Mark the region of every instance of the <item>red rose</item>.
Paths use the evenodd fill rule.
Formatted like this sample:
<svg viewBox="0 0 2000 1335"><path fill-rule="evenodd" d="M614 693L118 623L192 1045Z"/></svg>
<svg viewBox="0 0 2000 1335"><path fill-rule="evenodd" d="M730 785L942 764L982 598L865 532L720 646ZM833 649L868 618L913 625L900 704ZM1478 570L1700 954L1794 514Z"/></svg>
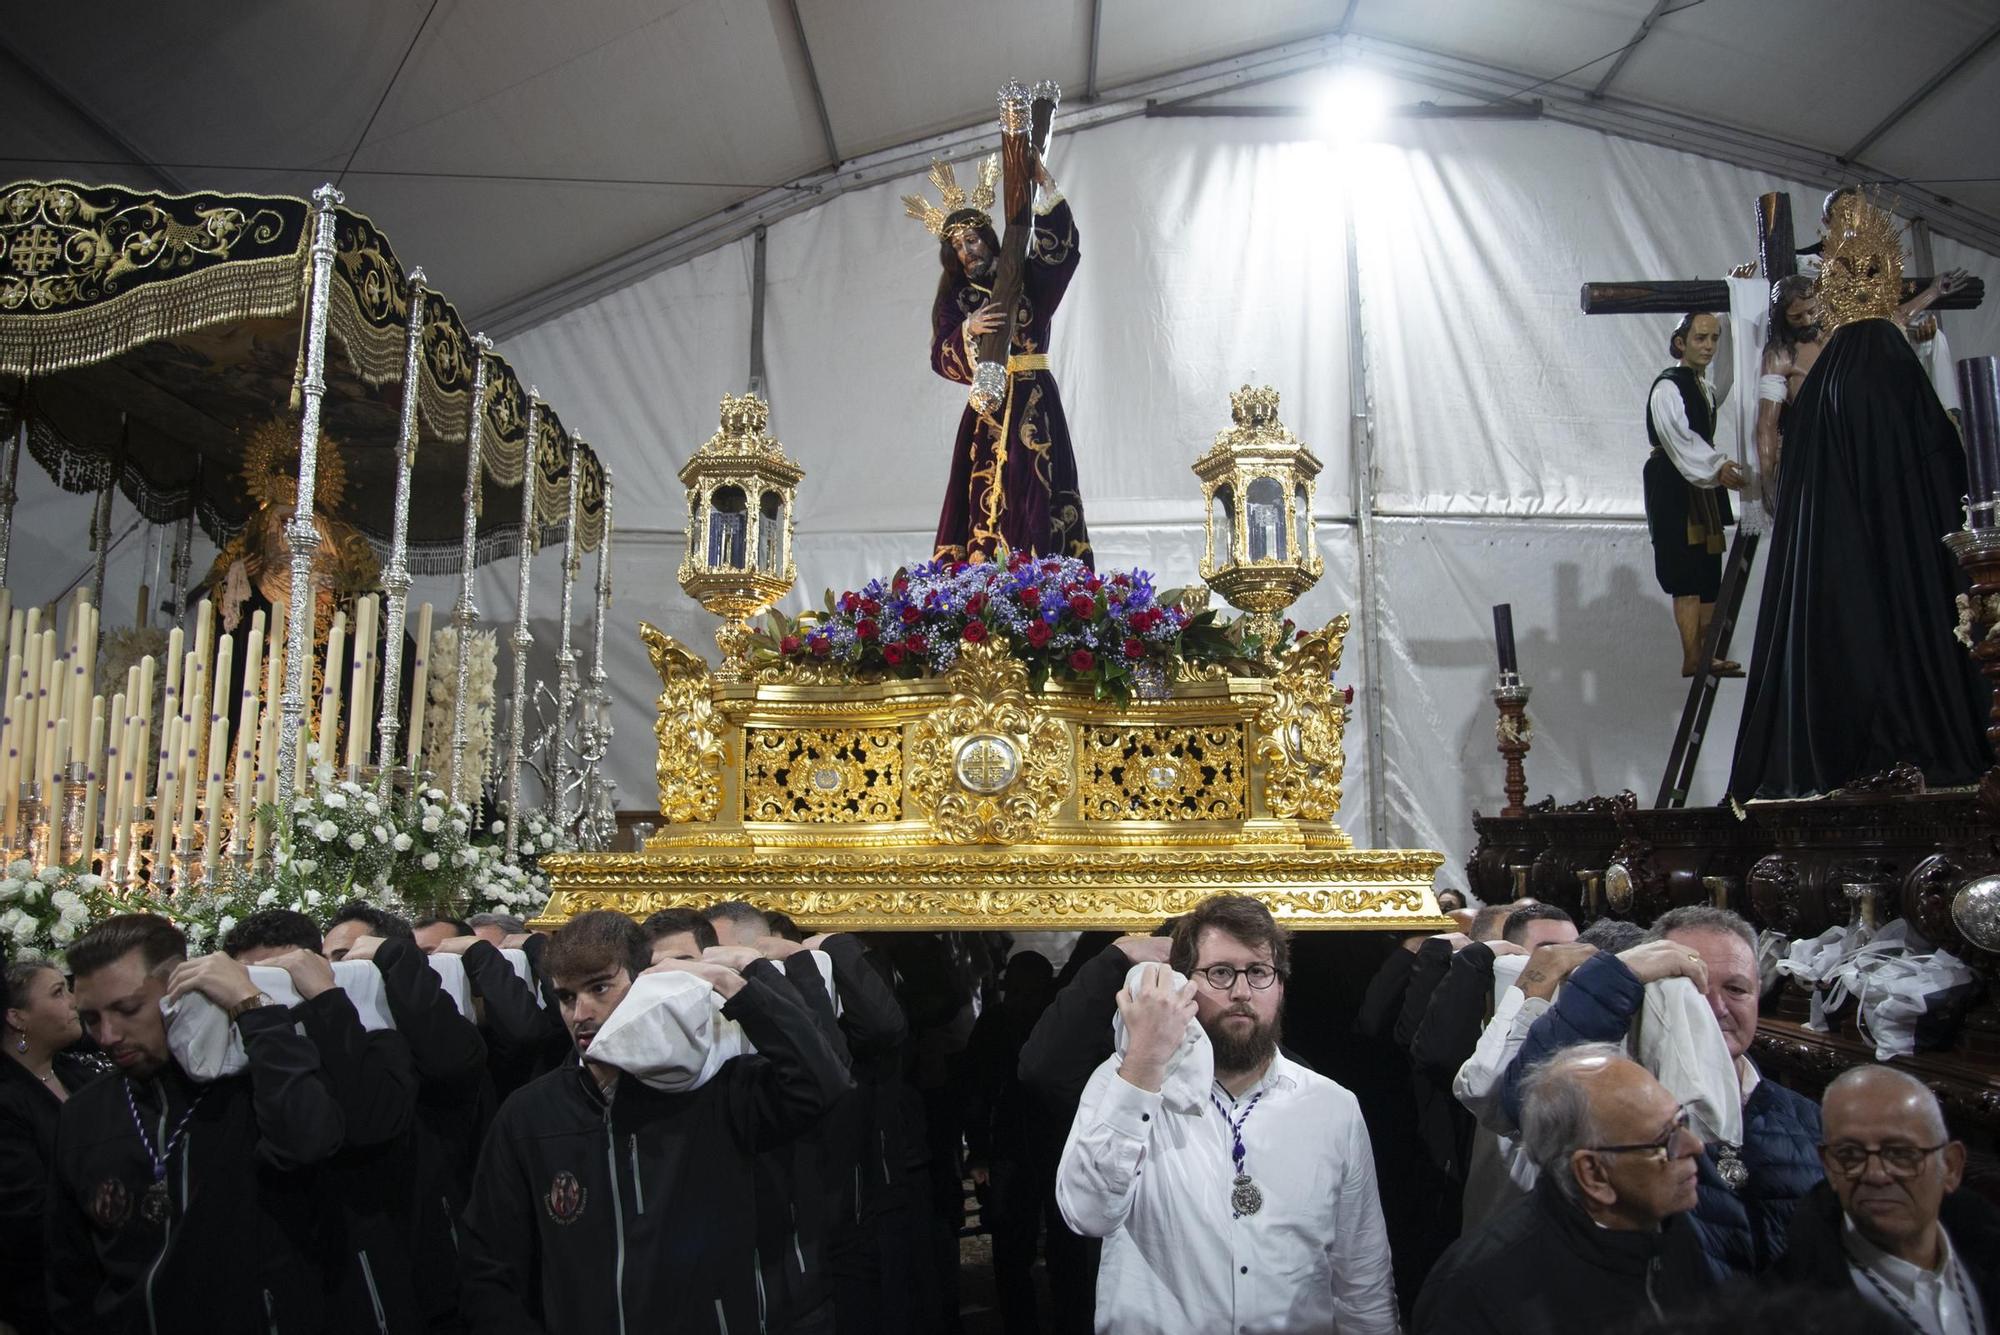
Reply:
<svg viewBox="0 0 2000 1335"><path fill-rule="evenodd" d="M1030 645L1036 648L1044 647L1053 636L1053 629L1044 621L1037 618L1029 621L1026 630L1026 636Z"/></svg>
<svg viewBox="0 0 2000 1335"><path fill-rule="evenodd" d="M1160 619L1160 614L1157 609L1145 608L1131 614L1128 620L1132 630L1142 635L1154 629Z"/></svg>
<svg viewBox="0 0 2000 1335"><path fill-rule="evenodd" d="M830 641L825 635L814 635L809 638L808 646L812 654L823 657L830 652Z"/></svg>
<svg viewBox="0 0 2000 1335"><path fill-rule="evenodd" d="M894 580L892 588L892 592L899 595L904 593L907 589L908 585L908 581L906 577L899 577Z"/></svg>
<svg viewBox="0 0 2000 1335"><path fill-rule="evenodd" d="M1146 646L1142 640L1135 638L1127 638L1124 642L1123 651L1126 658L1137 659L1144 657L1146 650Z"/></svg>
<svg viewBox="0 0 2000 1335"><path fill-rule="evenodd" d="M1079 593L1070 597L1068 604L1070 612L1080 620L1090 620L1096 613L1096 605L1094 600L1086 594Z"/></svg>
<svg viewBox="0 0 2000 1335"><path fill-rule="evenodd" d="M1060 572L1061 568L1060 563L1053 561L1043 562L1041 569L1043 573L1052 575Z"/></svg>
<svg viewBox="0 0 2000 1335"><path fill-rule="evenodd" d="M901 615L902 622L906 625L912 625L921 621L923 613L916 606L906 606Z"/></svg>
<svg viewBox="0 0 2000 1335"><path fill-rule="evenodd" d="M780 653L785 656L792 656L798 654L801 648L801 642L799 637L794 635L786 635L780 640Z"/></svg>
<svg viewBox="0 0 2000 1335"><path fill-rule="evenodd" d="M924 635L913 633L906 637L903 643L906 652L917 656L925 652L927 642Z"/></svg>
<svg viewBox="0 0 2000 1335"><path fill-rule="evenodd" d="M967 615L973 617L979 616L984 610L988 601L986 594L982 592L976 592L967 599L965 610Z"/></svg>
<svg viewBox="0 0 2000 1335"><path fill-rule="evenodd" d="M1351 704L1354 697L1354 689L1351 685L1344 688L1344 703Z"/></svg>
<svg viewBox="0 0 2000 1335"><path fill-rule="evenodd" d="M971 621L963 628L962 637L965 641L972 643L981 643L987 638L987 627L980 621Z"/></svg>
<svg viewBox="0 0 2000 1335"><path fill-rule="evenodd" d="M1090 592L1094 593L1098 591L1102 588L1102 581L1098 577L1092 576L1084 583L1084 588Z"/></svg>
<svg viewBox="0 0 2000 1335"><path fill-rule="evenodd" d="M1010 554L1007 564L1007 569L1011 571L1018 570L1030 563L1032 559L1031 555L1025 551L1015 551Z"/></svg>
<svg viewBox="0 0 2000 1335"><path fill-rule="evenodd" d="M855 593L850 591L842 594L838 602L838 608L843 613L851 615L860 608L860 597Z"/></svg>
<svg viewBox="0 0 2000 1335"><path fill-rule="evenodd" d="M1078 649L1069 654L1068 665L1073 672L1084 673L1093 669L1096 662L1094 655L1088 649Z"/></svg>
<svg viewBox="0 0 2000 1335"><path fill-rule="evenodd" d="M1041 595L1039 588L1031 586L1020 590L1016 599L1025 607L1034 608L1039 606Z"/></svg>
<svg viewBox="0 0 2000 1335"><path fill-rule="evenodd" d="M905 653L904 647L899 643L890 642L883 645L882 650L885 662L891 666L899 665L903 660Z"/></svg>
<svg viewBox="0 0 2000 1335"><path fill-rule="evenodd" d="M862 614L869 617L875 617L881 613L882 605L877 599L864 597L860 600L859 609Z"/></svg>
<svg viewBox="0 0 2000 1335"><path fill-rule="evenodd" d="M857 639L866 641L875 639L878 631L877 625L873 620L863 619L856 623L855 632Z"/></svg>

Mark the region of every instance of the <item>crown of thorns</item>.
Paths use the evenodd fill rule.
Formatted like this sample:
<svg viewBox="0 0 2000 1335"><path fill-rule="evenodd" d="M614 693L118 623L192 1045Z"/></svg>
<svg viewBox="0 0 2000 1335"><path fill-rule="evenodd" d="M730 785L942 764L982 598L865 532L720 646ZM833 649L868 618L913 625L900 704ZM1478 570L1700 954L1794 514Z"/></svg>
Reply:
<svg viewBox="0 0 2000 1335"><path fill-rule="evenodd" d="M953 164L934 160L928 176L941 195L936 205L922 194L912 194L902 197L908 216L922 222L932 235L948 239L967 229L991 226L991 217L986 211L993 206L996 186L1001 170L999 156L994 154L981 161L978 170L978 183L969 193L958 184Z"/></svg>

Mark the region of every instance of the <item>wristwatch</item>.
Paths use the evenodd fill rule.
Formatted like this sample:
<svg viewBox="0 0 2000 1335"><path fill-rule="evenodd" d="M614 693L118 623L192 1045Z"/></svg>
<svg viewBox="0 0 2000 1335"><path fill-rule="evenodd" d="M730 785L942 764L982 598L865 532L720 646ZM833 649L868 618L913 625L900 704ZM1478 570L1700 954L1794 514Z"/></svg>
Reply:
<svg viewBox="0 0 2000 1335"><path fill-rule="evenodd" d="M272 1004L272 999L265 993L260 990L253 995L229 1007L226 1013L231 1023L238 1021L242 1015L251 1010Z"/></svg>

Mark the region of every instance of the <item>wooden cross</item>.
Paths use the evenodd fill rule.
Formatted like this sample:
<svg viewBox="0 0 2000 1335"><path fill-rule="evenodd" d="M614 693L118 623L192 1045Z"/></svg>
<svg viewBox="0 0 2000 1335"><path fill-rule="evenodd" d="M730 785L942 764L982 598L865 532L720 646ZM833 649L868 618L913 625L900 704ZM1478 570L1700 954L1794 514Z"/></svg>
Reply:
<svg viewBox="0 0 2000 1335"><path fill-rule="evenodd" d="M1729 291L1725 280L1652 280L1584 283L1581 293L1581 308L1585 315L1726 312L1729 308ZM1761 195L1757 208L1757 235L1760 275L1771 284L1797 270L1789 196L1781 191ZM1984 282L1979 277L1972 277L1931 304L1933 310L1974 309L1983 302ZM1902 301L1917 296L1935 280L1930 276L1904 278Z"/></svg>

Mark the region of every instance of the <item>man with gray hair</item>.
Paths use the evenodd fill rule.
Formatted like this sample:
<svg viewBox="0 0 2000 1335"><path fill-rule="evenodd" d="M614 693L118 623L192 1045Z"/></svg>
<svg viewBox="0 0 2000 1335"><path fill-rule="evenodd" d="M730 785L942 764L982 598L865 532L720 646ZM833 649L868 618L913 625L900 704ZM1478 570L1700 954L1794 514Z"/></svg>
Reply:
<svg viewBox="0 0 2000 1335"><path fill-rule="evenodd" d="M1819 1150L1828 1176L1792 1216L1789 1247L1777 1271L1782 1278L1826 1292L1857 1296L1901 1322L1903 1328L1946 1335L1982 1335L2000 1319L2000 1211L1973 1192L1960 1190L1966 1155L1965 1145L1950 1136L1935 1094L1913 1075L1886 1065L1862 1065L1850 1069L1830 1083L1822 1100L1826 1142Z"/></svg>
<svg viewBox="0 0 2000 1335"><path fill-rule="evenodd" d="M1518 1108L1522 1074L1555 1051L1584 1041L1622 1041L1644 1005L1646 985L1674 976L1688 977L1707 1002L1733 1064L1743 1100L1742 1145L1712 1144L1700 1160L1700 1202L1691 1219L1717 1279L1760 1274L1782 1255L1793 1208L1822 1178L1820 1109L1811 1099L1763 1079L1748 1054L1756 1033L1760 992L1755 933L1741 917L1725 909L1698 904L1671 910L1655 921L1642 944L1622 952L1565 961L1560 972L1531 962L1518 983L1530 997L1562 991L1530 1030L1505 1078L1503 1104L1511 1115Z"/></svg>
<svg viewBox="0 0 2000 1335"><path fill-rule="evenodd" d="M1708 1285L1707 1272L1684 1216L1696 1204L1696 1165L1702 1150L1685 1110L1651 1074L1606 1042L1569 1046L1537 1066L1525 1081L1522 1135L1540 1173L1534 1191L1455 1243L1434 1269L1416 1303L1413 1328L1418 1335L1590 1335L1624 1329L1697 1297Z"/></svg>

